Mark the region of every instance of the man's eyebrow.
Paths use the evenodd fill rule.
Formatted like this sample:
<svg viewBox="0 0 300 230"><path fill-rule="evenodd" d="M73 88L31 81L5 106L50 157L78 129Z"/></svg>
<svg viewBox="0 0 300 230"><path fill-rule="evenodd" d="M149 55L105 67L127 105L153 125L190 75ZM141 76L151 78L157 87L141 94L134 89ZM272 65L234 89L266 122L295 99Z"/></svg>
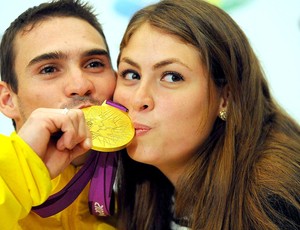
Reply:
<svg viewBox="0 0 300 230"><path fill-rule="evenodd" d="M34 58L29 62L28 67L33 65L39 62L47 60L64 59L66 59L68 55L62 52L50 52L48 53L42 54ZM80 56L84 57L88 57L89 56L98 55L105 56L110 59L108 51L107 51L103 49L93 49L86 51Z"/></svg>
<svg viewBox="0 0 300 230"><path fill-rule="evenodd" d="M85 52L84 52L82 56L84 57L85 56L91 56L95 55L106 56L109 58L109 54L107 50L101 49L91 49L93 50L89 50Z"/></svg>
<svg viewBox="0 0 300 230"><path fill-rule="evenodd" d="M28 67L33 65L39 62L46 60L61 59L66 58L66 54L64 54L60 52L52 52L48 53L42 54L32 59L27 66Z"/></svg>

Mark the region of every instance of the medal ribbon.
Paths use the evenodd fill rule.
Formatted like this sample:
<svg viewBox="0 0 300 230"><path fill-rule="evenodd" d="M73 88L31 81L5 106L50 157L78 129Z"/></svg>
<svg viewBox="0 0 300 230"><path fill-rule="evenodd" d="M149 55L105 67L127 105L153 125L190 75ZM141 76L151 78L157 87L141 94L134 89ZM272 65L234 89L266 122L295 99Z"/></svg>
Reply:
<svg viewBox="0 0 300 230"><path fill-rule="evenodd" d="M89 209L92 214L98 216L103 216L112 215L114 211L113 186L116 173L117 163L117 152L112 152L108 153L102 152L93 152L89 157L83 166L75 175L69 183L59 192L51 196L41 205L33 207L32 210L40 216L45 218L53 215L61 211L67 207L76 199L91 179L91 183L89 193Z"/></svg>

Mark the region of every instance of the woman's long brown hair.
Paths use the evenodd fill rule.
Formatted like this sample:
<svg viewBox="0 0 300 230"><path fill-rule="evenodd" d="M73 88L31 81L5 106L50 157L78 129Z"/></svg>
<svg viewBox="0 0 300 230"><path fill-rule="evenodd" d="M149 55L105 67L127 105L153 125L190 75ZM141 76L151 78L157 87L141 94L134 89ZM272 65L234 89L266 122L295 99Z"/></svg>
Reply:
<svg viewBox="0 0 300 230"><path fill-rule="evenodd" d="M151 166L135 162L128 157L125 152L121 154L119 193L119 205L120 229L168 229L171 218L171 201L173 194L175 198L175 216L180 217L189 217L189 226L194 230L205 229L211 230L226 229L299 229L300 211L300 129L298 124L276 103L271 95L269 87L260 64L245 35L240 28L227 13L210 4L200 0L165 0L138 11L131 19L120 46L120 53L136 30L144 23L148 23L156 29L168 35L174 36L193 46L198 50L202 63L207 69L212 82L221 90L226 86L230 90L229 103L227 111L227 122L217 119L210 137L206 141L199 149L184 175L180 179L175 191L171 184L158 169Z"/></svg>

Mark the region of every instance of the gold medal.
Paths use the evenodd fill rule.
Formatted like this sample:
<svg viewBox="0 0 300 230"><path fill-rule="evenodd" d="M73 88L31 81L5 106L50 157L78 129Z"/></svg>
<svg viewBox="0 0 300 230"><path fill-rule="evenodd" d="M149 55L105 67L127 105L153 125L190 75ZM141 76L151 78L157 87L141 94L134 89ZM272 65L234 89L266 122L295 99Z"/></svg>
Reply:
<svg viewBox="0 0 300 230"><path fill-rule="evenodd" d="M108 152L112 152L117 151L126 147L130 142L134 136L135 132L131 121L127 113L127 109L121 105L115 103L111 101L104 101L101 106L93 106L82 109L88 126L92 135L92 149L97 151Z"/></svg>

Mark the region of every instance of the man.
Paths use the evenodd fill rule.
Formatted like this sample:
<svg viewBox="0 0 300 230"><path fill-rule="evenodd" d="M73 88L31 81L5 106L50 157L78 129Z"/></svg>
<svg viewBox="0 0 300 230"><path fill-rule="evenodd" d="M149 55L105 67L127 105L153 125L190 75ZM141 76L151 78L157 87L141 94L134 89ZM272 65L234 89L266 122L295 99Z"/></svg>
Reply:
<svg viewBox="0 0 300 230"><path fill-rule="evenodd" d="M72 163L57 177L52 180L53 194L61 190L72 178L81 167L91 152L81 155L83 149L88 149L90 145L89 140L90 134L85 128L84 119L80 109L93 105L100 105L105 100L111 98L115 87L115 73L112 67L107 44L101 27L89 6L79 1L73 0L60 0L50 3L45 3L29 9L18 17L5 32L1 44L1 77L3 82L0 83L0 108L2 113L13 120L16 131L20 132L22 138L35 150L31 143L45 143L44 139L49 140L48 151L57 153L46 157L41 156L52 177L58 175L57 171L67 163L60 163L60 167L53 168L53 163L59 161L59 151L72 153L66 162L71 159ZM87 186L73 203L61 212L46 218L42 218L32 211L23 219L17 223L23 229L114 229L114 219L110 217L97 217L90 214L88 206L88 196L89 186ZM61 118L54 118L57 114L68 120L73 126L73 134L66 135L68 128L64 127L65 122L55 125ZM59 141L53 145L51 135L60 130L63 134ZM38 124L45 124L31 130L44 130L45 135L37 131L33 131L28 135L31 126L38 126ZM69 108L70 112L63 112L65 108ZM20 217L24 216L24 211Z"/></svg>

